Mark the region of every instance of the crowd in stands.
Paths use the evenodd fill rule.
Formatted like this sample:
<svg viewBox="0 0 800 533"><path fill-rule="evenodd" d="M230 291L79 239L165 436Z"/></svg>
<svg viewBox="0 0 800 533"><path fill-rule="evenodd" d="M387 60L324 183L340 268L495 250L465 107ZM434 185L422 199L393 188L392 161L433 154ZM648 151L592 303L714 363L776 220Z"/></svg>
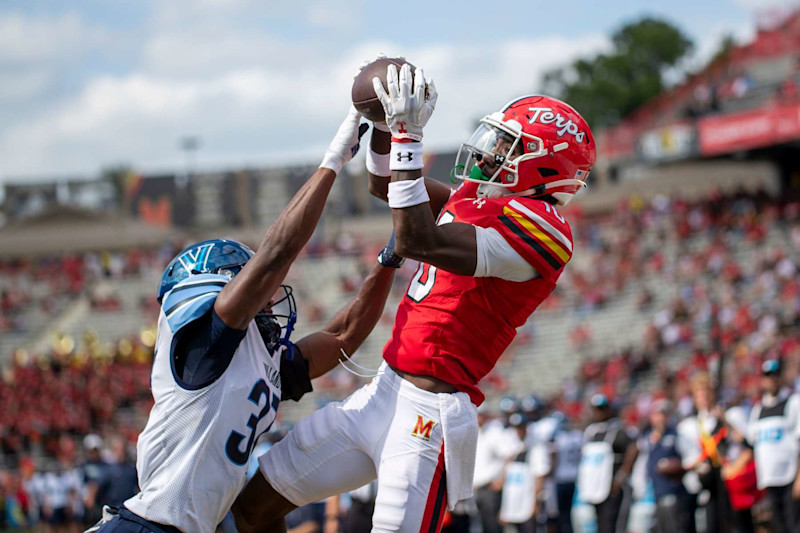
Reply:
<svg viewBox="0 0 800 533"><path fill-rule="evenodd" d="M80 254L62 254L32 258L0 258L0 332L27 333L29 328L25 318L29 310L53 318L79 295L86 295L92 308L105 311L120 311L120 302L114 292L102 285L98 286L96 282L102 280L114 281L125 278L139 277L147 268L159 268L175 254L174 243L166 243L159 249L136 248L121 252L91 252Z"/></svg>
<svg viewBox="0 0 800 533"><path fill-rule="evenodd" d="M578 320L572 333L571 348L587 356L580 368L553 397L536 399L534 411L522 409L495 413L514 433L522 423L549 421L552 436L535 442L555 442L555 426L573 437L587 425L595 410L589 398L604 397L631 441L647 432L654 412L664 412L672 427L696 413L692 382L697 372L709 372L717 400L714 413L739 408L746 413L761 400L762 362L780 361L782 378L789 391L800 372L800 283L797 274L800 258L800 204L743 193L689 203L676 198L658 197L648 203L635 195L611 213L597 218L570 213L578 259L567 268L560 286L539 312L543 313L573 311ZM47 520L86 524L97 510L89 497L99 485L89 485L86 469L98 438L103 444L106 465L127 463L152 403L148 383L154 338L150 313L141 336L116 339L113 350L93 336L57 343L48 355L18 352L4 368L0 385L0 450L2 454L0 527L15 527ZM96 281L140 275L143 269L160 269L176 251L174 244L158 250L136 250L123 254L89 254L34 260L0 260L0 328L6 328L21 308L49 305L46 300L91 293ZM638 311L651 318L640 343L612 353L598 353L594 344L608 332L592 330L592 317L633 287ZM362 258L354 272L339 279L342 293L350 293L358 288L360 271L373 263L379 245L349 236L330 246L320 246L306 253L315 256L347 255ZM295 276L294 283L305 319L320 320L334 312ZM467 521L485 520L485 500L447 519L453 529ZM315 385L324 394L343 394L358 383L341 383L331 378ZM518 363L540 332L522 335L515 351ZM501 375L489 377L488 392L495 396L507 386ZM411 264L397 276L398 297L414 270ZM657 298L653 280L672 289L668 301ZM32 285L47 286L46 298L33 298ZM519 459L521 451L509 444L506 459ZM66 489L47 493L47 480ZM492 481L496 489L505 482L503 471ZM152 311L151 295L142 295L143 306ZM537 515L557 522L555 513ZM638 501L646 501L645 491L639 490ZM543 428L526 430L537 435Z"/></svg>
<svg viewBox="0 0 800 533"><path fill-rule="evenodd" d="M777 61L773 72L765 78L761 73L765 70L764 65L769 65L769 61L756 63L759 75L753 75L747 63L732 63L726 66L713 67L691 78L682 86L671 92L664 93L652 106L645 106L632 115L633 120L639 120L651 127L687 120L697 119L719 113L737 111L790 102L797 102L800 79L800 57L796 57L790 68L786 68L781 61Z"/></svg>
<svg viewBox="0 0 800 533"><path fill-rule="evenodd" d="M722 143L712 146L704 142L723 131L731 135L735 133L743 144L752 143L753 148L760 146L756 135L750 136L736 127L737 119L757 117L768 119L776 109L794 108L800 100L800 39L800 10L795 8L768 24L760 24L753 39L746 43L731 43L700 70L690 74L680 83L664 91L628 115L618 124L597 132L598 141L606 156L612 160L642 159L649 160L671 156L685 158L697 153L714 153L743 147Z"/></svg>

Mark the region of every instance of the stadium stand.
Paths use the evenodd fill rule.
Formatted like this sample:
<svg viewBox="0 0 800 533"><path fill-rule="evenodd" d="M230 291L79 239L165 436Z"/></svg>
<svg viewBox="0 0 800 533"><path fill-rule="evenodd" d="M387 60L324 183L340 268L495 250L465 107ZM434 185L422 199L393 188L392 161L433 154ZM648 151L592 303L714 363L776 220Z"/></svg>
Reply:
<svg viewBox="0 0 800 533"><path fill-rule="evenodd" d="M708 67L646 105L618 125L600 134L602 184L567 213L576 238L575 255L556 291L535 314L483 384L491 411L496 411L501 396L536 394L579 427L586 422L588 397L601 392L620 408L627 429L643 429L654 402L668 397L675 406L675 422L692 413L689 381L699 370L719 374L722 405L750 408L759 396L758 379L762 360L781 359L787 384L800 385L800 205L783 166L772 157L748 158L744 152L797 145L800 135L800 10L774 27L760 30L752 43L734 47ZM62 213L42 232L47 217L5 227L0 233L0 248L16 251L0 259L0 527L19 528L46 520L55 496L77 523L86 523L83 464L95 437L106 443L121 438L131 453L152 404L148 383L157 311L154 294L163 267L189 236L194 240L209 233L209 219L198 226L166 216L179 201L158 196L171 187L167 178L137 178L123 215L111 217L73 213L67 225ZM338 189L337 210L323 222L323 238L315 239L286 279L296 290L300 319L295 339L318 328L353 294L386 238L388 219L364 197L360 206L345 205ZM205 206L231 185L256 188L254 213L239 217L239 204L229 197L211 222L232 224L234 236L253 244L259 229L273 219L304 172L297 169L234 175L198 177L198 196ZM281 424L290 424L329 400L343 398L363 381L343 367L315 381L315 394L280 408ZM382 319L357 354L349 354L363 367L378 368L382 347L390 335L395 310L417 265L409 260L398 275ZM449 153L428 158L429 170L444 176L452 163ZM99 237L90 242L80 234L91 229ZM355 212L373 216L370 220L345 216ZM128 224L130 213L142 219Z"/></svg>
<svg viewBox="0 0 800 533"><path fill-rule="evenodd" d="M726 398L752 397L757 361L777 354L791 362L790 371L797 375L800 349L795 333L800 315L800 286L796 274L800 259L800 203L777 201L765 194L741 194L692 203L661 196L648 203L635 196L610 214L583 218L574 223L578 252L567 270L565 281L525 328L484 385L489 395L534 393L547 397L551 405L578 416L590 395L600 391L627 406L626 419L634 426L640 423L654 397L669 396L684 386L691 373L726 355ZM41 351L17 350L4 372L0 389L3 463L10 473L31 461L38 471L56 468L64 441L95 433L105 437L124 436L132 448L152 402L148 385L155 306L149 304L162 265L174 250L166 245L161 249L49 257L31 261L13 260L2 263L3 327L17 338L50 339ZM373 260L381 243L348 237L299 261L287 280L297 290L301 327L298 334L318 328L357 289L362 273ZM317 381L315 395L281 411L284 422L298 419L324 401L350 393L361 381L342 368ZM355 356L360 365L377 368L383 343L388 338L396 305L415 266L407 265L399 276L385 314L374 334ZM17 478L5 476L6 490L12 490ZM3 334L5 351L13 345ZM52 321L46 317L57 315L67 319ZM12 318L25 316L24 325Z"/></svg>

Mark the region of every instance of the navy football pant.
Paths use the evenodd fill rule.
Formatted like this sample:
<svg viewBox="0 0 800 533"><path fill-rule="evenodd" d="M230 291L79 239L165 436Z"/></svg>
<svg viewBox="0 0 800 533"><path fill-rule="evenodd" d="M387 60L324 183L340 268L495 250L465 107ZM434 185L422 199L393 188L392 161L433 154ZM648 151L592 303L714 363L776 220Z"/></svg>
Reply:
<svg viewBox="0 0 800 533"><path fill-rule="evenodd" d="M106 523L101 526L97 533L181 533L178 529L171 526L167 526L151 523L142 518L123 507L119 510L119 514Z"/></svg>

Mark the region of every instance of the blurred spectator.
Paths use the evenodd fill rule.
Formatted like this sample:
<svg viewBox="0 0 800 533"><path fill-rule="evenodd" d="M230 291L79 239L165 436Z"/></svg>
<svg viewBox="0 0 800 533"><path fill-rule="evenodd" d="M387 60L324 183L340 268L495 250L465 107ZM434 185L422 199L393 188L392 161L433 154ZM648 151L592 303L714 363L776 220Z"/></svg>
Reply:
<svg viewBox="0 0 800 533"><path fill-rule="evenodd" d="M486 533L500 533L501 529L498 520L501 503L501 495L504 479L504 469L506 462L519 453L523 447L523 443L519 438L511 439L505 429L504 425L490 419L487 404L483 403L478 412L479 435L478 436L474 478L475 496L482 529Z"/></svg>
<svg viewBox="0 0 800 533"><path fill-rule="evenodd" d="M668 424L670 411L668 400L661 399L653 403L649 417L650 427L639 441L640 453L647 455L647 474L652 483L656 502L656 520L660 533L689 533L695 531L693 511L695 507L690 500L690 496L681 482L683 471L680 454L677 449L677 433L674 427Z"/></svg>
<svg viewBox="0 0 800 533"><path fill-rule="evenodd" d="M554 471L553 476L556 486L556 494L558 514L558 533L572 533L571 518L571 512L581 456L581 448L583 440L582 432L573 426L570 416L566 416L556 432L554 439Z"/></svg>
<svg viewBox="0 0 800 533"><path fill-rule="evenodd" d="M584 441L577 483L580 499L593 504L596 512L598 533L616 533L628 480L638 453L635 443L628 434L620 419L616 417L607 397L602 394L595 394L591 400L593 422L588 425L584 433Z"/></svg>
<svg viewBox="0 0 800 533"><path fill-rule="evenodd" d="M325 501L316 502L297 508L286 515L286 521L287 533L322 533L325 521Z"/></svg>
<svg viewBox="0 0 800 533"><path fill-rule="evenodd" d="M374 481L349 493L351 504L345 516L342 528L343 533L359 533L371 531L372 527L372 516L374 511L375 499L377 491L377 481Z"/></svg>
<svg viewBox="0 0 800 533"><path fill-rule="evenodd" d="M680 454L683 467L687 472L684 478L685 485L689 493L696 497L703 493L703 506L705 510L705 531L730 531L732 511L725 486L722 479L721 468L725 451L727 431L722 411L717 406L709 374L701 372L692 378L691 387L695 413L681 421L677 429L678 437L677 448Z"/></svg>
<svg viewBox="0 0 800 533"><path fill-rule="evenodd" d="M533 449L523 445L518 453L505 464L499 514L500 524L513 526L520 533L534 533L535 529L534 512L540 512L537 508L537 497L541 489L537 481L538 475ZM525 417L522 413L513 413L509 418L508 425L520 442L524 443L527 435L527 425Z"/></svg>
<svg viewBox="0 0 800 533"><path fill-rule="evenodd" d="M748 430L748 439L754 448L758 488L767 490L767 496L771 505L773 532L778 533L797 531L800 526L798 512L798 495L793 495L793 487L800 489L798 473L798 455L800 451L798 444L800 425L800 396L783 386L781 362L776 359L768 359L762 365L761 389L763 393L760 402L752 409Z"/></svg>
<svg viewBox="0 0 800 533"><path fill-rule="evenodd" d="M119 508L128 499L138 493L138 481L135 463L129 457L126 442L117 436L111 439L111 460L105 467L98 485L96 501L102 505L108 505Z"/></svg>
<svg viewBox="0 0 800 533"><path fill-rule="evenodd" d="M101 457L101 452L103 444L102 438L95 434L90 434L83 438L83 443L86 455L86 460L83 466L83 481L86 487L84 497L84 501L86 512L85 523L93 524L99 521L102 516L102 507L103 503L102 499L98 499L98 489L105 474L106 465Z"/></svg>
<svg viewBox="0 0 800 533"><path fill-rule="evenodd" d="M761 500L764 494L757 486L755 465L751 446L746 442L747 426L747 412L742 406L733 406L725 411L726 424L729 431L727 451L721 473L726 487L733 512L731 521L733 533L750 533L755 531L755 522L753 512L756 503Z"/></svg>

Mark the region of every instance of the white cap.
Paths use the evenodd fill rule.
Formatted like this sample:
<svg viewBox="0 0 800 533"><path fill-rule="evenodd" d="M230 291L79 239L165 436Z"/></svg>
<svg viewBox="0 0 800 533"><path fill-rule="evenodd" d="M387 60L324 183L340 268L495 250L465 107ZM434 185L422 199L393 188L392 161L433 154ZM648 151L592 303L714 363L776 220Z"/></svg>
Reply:
<svg viewBox="0 0 800 533"><path fill-rule="evenodd" d="M83 445L86 450L95 449L101 449L103 445L103 441L102 438L95 434L89 434L84 437L83 441Z"/></svg>

